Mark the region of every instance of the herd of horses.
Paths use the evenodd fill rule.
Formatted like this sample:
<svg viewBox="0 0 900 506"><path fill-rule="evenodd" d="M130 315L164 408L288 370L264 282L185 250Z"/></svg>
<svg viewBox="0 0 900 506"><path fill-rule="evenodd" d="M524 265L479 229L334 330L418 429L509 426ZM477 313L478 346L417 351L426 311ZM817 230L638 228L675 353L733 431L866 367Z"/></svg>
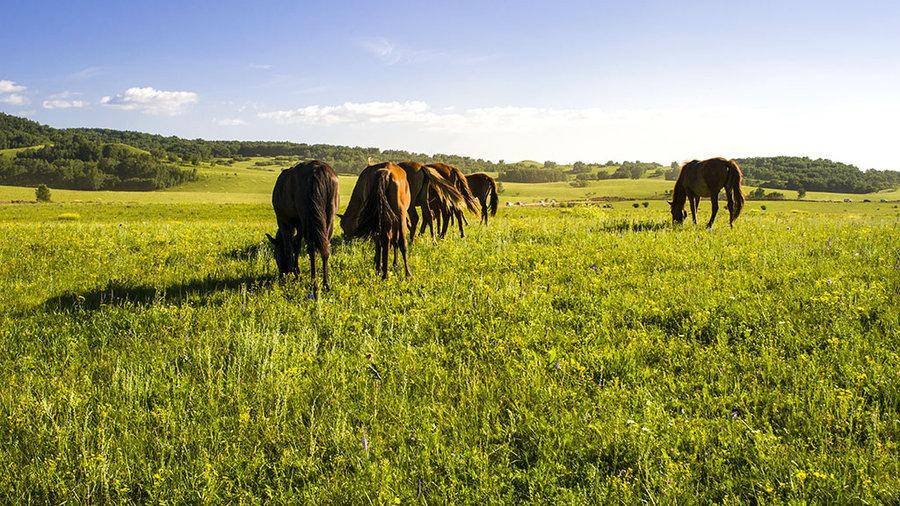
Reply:
<svg viewBox="0 0 900 506"><path fill-rule="evenodd" d="M306 244L313 298L318 295L316 255L322 258L323 289L329 290L328 260L335 218L339 218L345 239L365 238L373 241L376 272L387 280L389 253L393 250L393 266L397 266L399 251L406 276L410 275L407 253L421 219L421 234L428 228L432 238L443 238L454 221L458 225L460 237L465 236L466 212L480 213L481 223L487 225L489 216L495 216L498 205L497 185L493 178L483 173L466 175L456 167L442 163L423 164L413 161L370 164L360 173L345 212L339 215L338 177L329 165L320 161L306 161L282 171L274 186L272 198L278 229L274 237L266 234L272 246L279 274L299 274L299 258L302 245ZM689 202L693 223L701 197L711 199L713 213L706 227L711 228L718 212L718 196L725 189L731 227L745 203L741 188L742 174L740 167L732 160L714 158L703 161L694 160L685 164L675 184L670 205L673 222L680 225L686 218L685 203Z"/></svg>

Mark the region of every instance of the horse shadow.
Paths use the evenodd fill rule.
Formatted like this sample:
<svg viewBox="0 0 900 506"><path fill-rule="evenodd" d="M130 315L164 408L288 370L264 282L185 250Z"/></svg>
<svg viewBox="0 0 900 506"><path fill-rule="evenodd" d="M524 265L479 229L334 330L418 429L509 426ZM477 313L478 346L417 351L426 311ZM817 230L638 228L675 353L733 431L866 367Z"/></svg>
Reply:
<svg viewBox="0 0 900 506"><path fill-rule="evenodd" d="M263 289L278 281L275 275L242 275L222 278L208 277L167 286L135 285L116 280L110 280L104 287L77 293L66 293L47 299L43 304L44 308L50 310L96 310L104 306L121 306L130 304L145 305L160 301L178 304L191 300L208 301L214 296L223 292L234 291L242 289L251 292Z"/></svg>

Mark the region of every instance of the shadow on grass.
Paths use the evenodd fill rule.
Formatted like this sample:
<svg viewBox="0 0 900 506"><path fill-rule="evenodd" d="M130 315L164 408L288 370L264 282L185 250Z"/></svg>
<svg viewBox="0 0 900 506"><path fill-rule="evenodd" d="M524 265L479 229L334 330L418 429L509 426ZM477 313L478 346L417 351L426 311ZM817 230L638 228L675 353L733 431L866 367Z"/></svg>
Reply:
<svg viewBox="0 0 900 506"><path fill-rule="evenodd" d="M672 225L667 221L641 220L625 220L607 222L602 225L599 230L603 232L641 232L671 229Z"/></svg>
<svg viewBox="0 0 900 506"><path fill-rule="evenodd" d="M245 275L236 277L216 278L210 277L162 287L129 284L114 280L110 281L102 288L80 293L66 293L46 300L43 305L45 309L56 310L72 310L76 309L95 310L105 305L148 304L158 301L165 301L169 303L178 303L191 299L198 299L204 301L221 292L243 289L252 292L268 286L277 281L277 277L273 275Z"/></svg>

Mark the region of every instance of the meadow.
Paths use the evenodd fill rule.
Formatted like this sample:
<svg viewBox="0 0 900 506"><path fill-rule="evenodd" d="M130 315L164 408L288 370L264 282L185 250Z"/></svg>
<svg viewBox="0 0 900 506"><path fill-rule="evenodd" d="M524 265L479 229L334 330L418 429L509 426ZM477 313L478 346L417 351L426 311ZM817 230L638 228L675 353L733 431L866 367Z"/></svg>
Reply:
<svg viewBox="0 0 900 506"><path fill-rule="evenodd" d="M0 204L0 439L0 496L3 502L164 501L168 502L285 501L358 503L465 502L900 502L900 248L897 203L753 202L730 231L724 214L712 232L697 226L671 227L666 202L650 199L647 208L628 202L572 207L502 207L488 228L472 223L465 238L417 239L411 250L412 279L375 277L369 245L334 240L332 291L312 301L305 276L279 283L263 234L275 230L268 198L275 172L248 167L208 168L209 177L173 192L52 192L57 204ZM578 197L581 191L614 192L599 183L597 189L559 188L561 197L537 193L541 185L506 185L505 200ZM3 188L0 199L16 201L17 192L34 190ZM344 206L353 178L340 178ZM651 197L619 190L625 197Z"/></svg>

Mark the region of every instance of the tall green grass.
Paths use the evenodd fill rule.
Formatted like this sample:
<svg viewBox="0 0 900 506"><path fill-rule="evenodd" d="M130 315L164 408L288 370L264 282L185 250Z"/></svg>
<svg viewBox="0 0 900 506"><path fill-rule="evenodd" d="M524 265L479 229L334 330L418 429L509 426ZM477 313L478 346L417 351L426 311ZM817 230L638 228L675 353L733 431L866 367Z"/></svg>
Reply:
<svg viewBox="0 0 900 506"><path fill-rule="evenodd" d="M560 209L503 208L489 227L471 226L465 239L417 240L411 251L412 278L404 280L398 269L386 283L375 276L370 245L334 242L332 292L310 301L306 277L279 283L262 235L275 226L266 205L19 205L0 208L0 475L0 496L6 502L166 501L171 502L599 502L897 502L900 498L900 355L900 258L897 210L863 207L853 216L821 213L818 207L751 209L729 231L724 215L713 232L691 226L671 228L662 203L645 209L584 207ZM77 222L56 219L63 212L78 212Z"/></svg>

